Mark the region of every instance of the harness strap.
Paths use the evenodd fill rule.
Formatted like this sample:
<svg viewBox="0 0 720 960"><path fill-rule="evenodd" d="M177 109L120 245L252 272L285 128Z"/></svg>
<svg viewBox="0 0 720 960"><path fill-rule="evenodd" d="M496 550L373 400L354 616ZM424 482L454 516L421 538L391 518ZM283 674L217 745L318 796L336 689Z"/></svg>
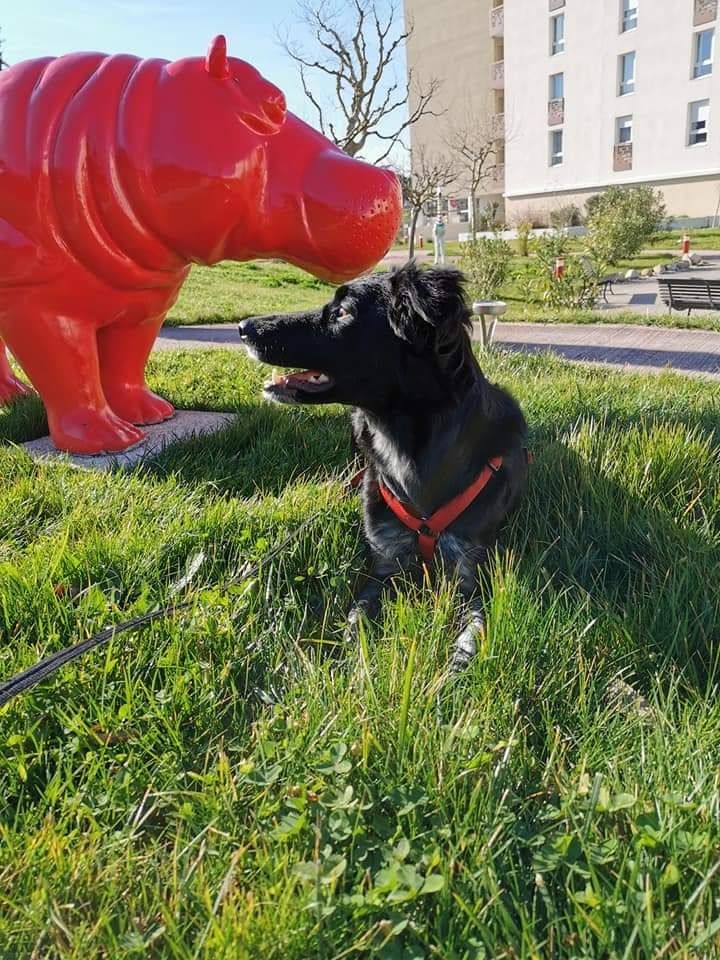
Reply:
<svg viewBox="0 0 720 960"><path fill-rule="evenodd" d="M483 468L476 480L449 502L445 504L428 517L420 517L410 511L406 505L396 498L381 480L378 484L379 491L387 505L401 523L418 534L420 553L424 561L428 563L432 560L438 538L467 508L486 486L492 477L502 466L503 458L499 456L491 459Z"/></svg>

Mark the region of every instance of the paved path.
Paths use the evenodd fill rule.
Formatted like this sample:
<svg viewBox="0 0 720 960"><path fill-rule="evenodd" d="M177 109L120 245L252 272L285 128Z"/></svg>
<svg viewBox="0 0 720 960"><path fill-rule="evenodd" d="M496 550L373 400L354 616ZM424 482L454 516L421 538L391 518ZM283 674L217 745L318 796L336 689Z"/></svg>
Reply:
<svg viewBox="0 0 720 960"><path fill-rule="evenodd" d="M658 372L669 369L689 375L720 380L720 333L697 330L682 330L636 325L604 324L593 325L504 323L496 326L495 342L509 348L526 352L551 351L571 360L612 366L639 372ZM163 327L156 343L155 350L177 349L240 348L235 324Z"/></svg>

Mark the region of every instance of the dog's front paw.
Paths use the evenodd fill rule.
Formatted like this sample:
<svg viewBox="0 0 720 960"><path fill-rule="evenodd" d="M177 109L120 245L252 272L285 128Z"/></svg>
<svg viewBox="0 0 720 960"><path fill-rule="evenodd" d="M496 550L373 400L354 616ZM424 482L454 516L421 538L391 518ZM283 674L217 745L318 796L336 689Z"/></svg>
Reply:
<svg viewBox="0 0 720 960"><path fill-rule="evenodd" d="M450 668L453 673L459 673L466 669L477 653L477 644L483 633L484 625L482 621L475 619L459 634L454 643L450 664Z"/></svg>
<svg viewBox="0 0 720 960"><path fill-rule="evenodd" d="M361 620L366 616L364 611L360 606L355 606L350 609L347 615L345 627L343 633L343 643L354 643L358 641Z"/></svg>

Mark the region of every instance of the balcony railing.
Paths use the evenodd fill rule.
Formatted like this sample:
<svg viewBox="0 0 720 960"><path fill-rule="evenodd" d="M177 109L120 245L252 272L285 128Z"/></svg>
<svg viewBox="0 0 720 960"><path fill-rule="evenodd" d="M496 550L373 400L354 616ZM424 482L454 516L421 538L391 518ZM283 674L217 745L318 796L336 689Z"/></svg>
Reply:
<svg viewBox="0 0 720 960"><path fill-rule="evenodd" d="M616 171L626 171L632 169L633 153L633 149L631 141L626 143L616 144L614 148L613 169Z"/></svg>
<svg viewBox="0 0 720 960"><path fill-rule="evenodd" d="M718 9L718 0L694 0L694 25L697 26L714 21L717 17Z"/></svg>
<svg viewBox="0 0 720 960"><path fill-rule="evenodd" d="M502 5L490 7L489 16L490 36L494 38L500 38L504 36L504 6Z"/></svg>
<svg viewBox="0 0 720 960"><path fill-rule="evenodd" d="M490 85L492 89L504 89L504 59L490 64Z"/></svg>
<svg viewBox="0 0 720 960"><path fill-rule="evenodd" d="M548 126L556 126L564 123L564 98L550 100L548 103Z"/></svg>

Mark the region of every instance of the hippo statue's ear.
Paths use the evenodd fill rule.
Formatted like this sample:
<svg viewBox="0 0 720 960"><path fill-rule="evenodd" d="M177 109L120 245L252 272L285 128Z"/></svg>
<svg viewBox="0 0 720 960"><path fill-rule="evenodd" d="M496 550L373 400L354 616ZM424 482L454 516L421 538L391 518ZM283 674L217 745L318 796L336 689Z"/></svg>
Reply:
<svg viewBox="0 0 720 960"><path fill-rule="evenodd" d="M230 71L227 54L226 38L222 35L218 35L212 41L206 58L205 67L208 73L212 76L221 79L230 76Z"/></svg>

